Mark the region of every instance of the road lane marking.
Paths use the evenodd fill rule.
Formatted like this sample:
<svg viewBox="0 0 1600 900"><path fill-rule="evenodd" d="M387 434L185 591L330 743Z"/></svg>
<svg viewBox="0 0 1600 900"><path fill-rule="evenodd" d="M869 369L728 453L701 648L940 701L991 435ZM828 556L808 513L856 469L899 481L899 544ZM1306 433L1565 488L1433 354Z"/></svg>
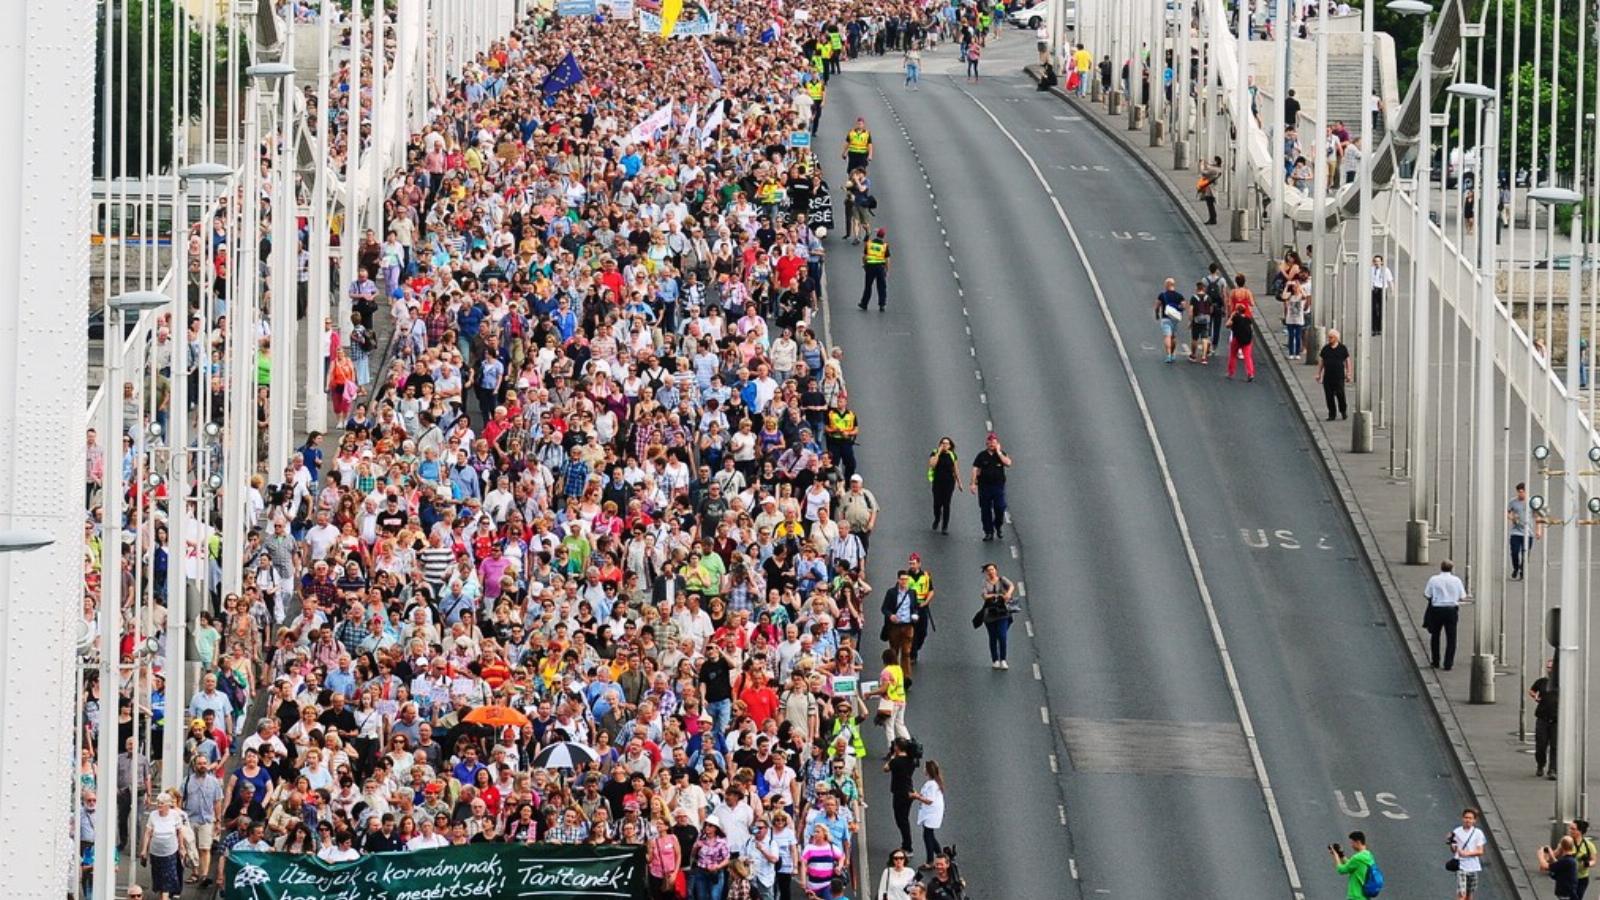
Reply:
<svg viewBox="0 0 1600 900"><path fill-rule="evenodd" d="M1049 765L1052 773L1059 774L1059 764L1057 755L1053 753L1047 755L1048 757Z"/></svg>
<svg viewBox="0 0 1600 900"><path fill-rule="evenodd" d="M1038 662L1034 662L1032 665L1032 672L1035 680L1042 681L1042 673ZM1052 761L1055 759L1052 755Z"/></svg>
<svg viewBox="0 0 1600 900"><path fill-rule="evenodd" d="M1035 636L1033 627L1030 620L1025 620L1024 622L1026 631L1029 638L1033 638Z"/></svg>
<svg viewBox="0 0 1600 900"><path fill-rule="evenodd" d="M1044 187L1085 271L1140 413L1148 439L1154 452L1165 490L1205 612L1251 759L1291 889L1298 893L1302 886L1275 793L1270 780L1211 592L1206 582L1198 551L1179 497L1168 460L1143 391L1119 329L1111 313L1109 303L1085 248L1075 228L1035 160L988 106L967 90L957 85L957 89L981 109L1024 159L1040 184Z"/></svg>
<svg viewBox="0 0 1600 900"><path fill-rule="evenodd" d="M1072 879L1077 881L1079 878L1078 870L1075 858L1069 858L1069 867Z"/></svg>
<svg viewBox="0 0 1600 900"><path fill-rule="evenodd" d="M1047 707L1041 705L1040 708L1041 719L1042 723L1048 725L1049 723L1049 713Z"/></svg>

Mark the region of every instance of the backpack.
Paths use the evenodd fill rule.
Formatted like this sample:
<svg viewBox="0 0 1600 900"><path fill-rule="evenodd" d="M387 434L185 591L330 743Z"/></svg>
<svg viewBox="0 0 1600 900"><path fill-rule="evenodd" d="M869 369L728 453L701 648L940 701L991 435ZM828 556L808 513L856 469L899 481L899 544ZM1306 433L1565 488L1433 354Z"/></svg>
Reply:
<svg viewBox="0 0 1600 900"><path fill-rule="evenodd" d="M1384 875L1374 858L1367 872L1362 887L1363 895L1368 898L1377 898L1384 888Z"/></svg>
<svg viewBox="0 0 1600 900"><path fill-rule="evenodd" d="M1213 314L1221 314L1225 308L1225 301L1222 278L1215 276L1208 276L1205 280L1205 290L1207 298L1211 301Z"/></svg>

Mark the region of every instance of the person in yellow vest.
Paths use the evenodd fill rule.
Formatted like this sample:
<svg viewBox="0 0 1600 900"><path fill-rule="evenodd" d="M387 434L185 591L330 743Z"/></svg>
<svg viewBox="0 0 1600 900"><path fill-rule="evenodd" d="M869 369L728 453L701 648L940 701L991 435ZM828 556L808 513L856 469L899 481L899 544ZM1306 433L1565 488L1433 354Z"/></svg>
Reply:
<svg viewBox="0 0 1600 900"><path fill-rule="evenodd" d="M762 208L763 216L775 219L779 213L779 209L785 190L776 175L769 175L759 186L757 190L757 202Z"/></svg>
<svg viewBox="0 0 1600 900"><path fill-rule="evenodd" d="M907 567L900 574L905 575L909 586L914 594L918 616L913 623L914 631L911 653L912 662L916 662L930 630L935 630L931 609L935 591L931 574L923 568L920 555L914 552L909 555Z"/></svg>
<svg viewBox="0 0 1600 900"><path fill-rule="evenodd" d="M886 309L887 277L891 253L889 244L886 239L886 229L880 227L873 238L868 239L864 245L863 254L864 286L858 305L859 309L866 310L875 284L877 289L878 308L880 312Z"/></svg>
<svg viewBox="0 0 1600 900"><path fill-rule="evenodd" d="M844 55L844 37L838 25L832 24L828 36L831 52L829 59L829 64L833 74L839 74L841 70L842 59Z"/></svg>
<svg viewBox="0 0 1600 900"><path fill-rule="evenodd" d="M859 431L859 425L856 413L848 408L848 399L846 394L840 393L836 399L834 408L828 412L825 431L828 450L841 467L847 480L854 476L856 468L854 448Z"/></svg>
<svg viewBox="0 0 1600 900"><path fill-rule="evenodd" d="M886 648L881 655L884 666L880 673L879 682L875 695L878 699L875 721L885 729L887 742L892 746L897 739L910 739L910 734L905 719L907 698L906 687L910 684L909 671L897 662L896 650Z"/></svg>
<svg viewBox="0 0 1600 900"><path fill-rule="evenodd" d="M847 160L846 172L858 169L866 170L873 155L873 148L871 134L867 128L864 118L858 117L853 128L847 132L845 143L841 157Z"/></svg>
<svg viewBox="0 0 1600 900"><path fill-rule="evenodd" d="M817 133L824 103L826 90L823 78L819 76L809 76L805 83L805 88L811 101L811 115L810 130L813 135Z"/></svg>

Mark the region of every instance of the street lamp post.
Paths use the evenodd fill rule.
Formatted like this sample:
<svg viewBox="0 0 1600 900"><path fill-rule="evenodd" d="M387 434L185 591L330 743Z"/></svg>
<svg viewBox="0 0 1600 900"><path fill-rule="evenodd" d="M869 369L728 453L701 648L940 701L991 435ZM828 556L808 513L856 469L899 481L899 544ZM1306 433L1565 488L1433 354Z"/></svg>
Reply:
<svg viewBox="0 0 1600 900"><path fill-rule="evenodd" d="M95 900L114 900L116 867L115 859L118 734L118 667L122 624L123 496L125 490L122 465L123 404L122 399L124 332L127 313L137 314L167 305L171 298L155 291L134 291L109 298L105 320L105 402L107 459L103 484L102 519L102 585L99 610L100 648L99 682L100 694L96 758L98 791L105 800L95 812L95 867L92 890Z"/></svg>
<svg viewBox="0 0 1600 900"><path fill-rule="evenodd" d="M1495 244L1492 224L1483 230L1480 277L1475 307L1477 365L1475 371L1475 406L1473 416L1474 513L1471 591L1474 601L1473 650L1469 702L1482 704L1495 703L1494 669L1496 660L1491 569L1490 560L1496 558L1495 546L1497 514L1500 509L1498 494L1493 492L1494 432L1494 359L1489 329L1494 313ZM1482 105L1486 125L1481 156L1481 186L1498 184L1498 116L1495 90L1480 84L1456 84L1447 90L1461 99L1477 100Z"/></svg>
<svg viewBox="0 0 1600 900"><path fill-rule="evenodd" d="M1416 151L1413 230L1409 384L1410 394L1407 412L1408 443L1409 513L1406 529L1406 564L1425 565L1429 561L1428 540L1426 461L1428 388L1430 360L1429 333L1430 308L1428 195L1431 189L1431 124L1432 30L1425 18L1423 39L1419 51L1418 77L1425 99ZM1421 0L1394 0L1386 7L1394 13L1427 17L1432 11L1431 5Z"/></svg>
<svg viewBox="0 0 1600 900"><path fill-rule="evenodd" d="M1578 815L1580 785L1577 768L1581 735L1577 733L1579 706L1576 700L1581 688L1577 678L1583 617L1579 615L1580 593L1579 544L1576 524L1563 531L1561 551L1560 610L1556 655L1557 690L1563 695L1557 705L1557 723L1555 819L1558 827ZM1562 474L1564 499L1574 520L1581 515L1581 489L1579 475L1583 460L1581 425L1579 417L1579 338L1581 321L1580 264L1576 257L1569 269L1567 308L1567 348L1563 418ZM1583 210L1581 193L1570 189L1543 186L1529 192L1529 199L1555 207L1571 207L1570 241L1573 248L1581 248Z"/></svg>
<svg viewBox="0 0 1600 900"><path fill-rule="evenodd" d="M1248 55L1253 7L1251 0L1240 0L1238 7L1237 33L1235 42L1236 56L1236 92L1233 102L1233 118L1236 137L1233 143L1235 156L1233 177L1232 208L1230 215L1230 241L1242 241L1248 238L1249 209L1251 202L1251 188L1248 175L1247 128L1251 118L1248 84Z"/></svg>

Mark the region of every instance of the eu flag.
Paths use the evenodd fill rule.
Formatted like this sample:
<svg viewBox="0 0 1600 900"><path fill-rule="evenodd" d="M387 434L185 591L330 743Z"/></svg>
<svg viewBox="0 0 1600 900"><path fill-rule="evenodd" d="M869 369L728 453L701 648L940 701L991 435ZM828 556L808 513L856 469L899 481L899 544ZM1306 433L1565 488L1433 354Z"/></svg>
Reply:
<svg viewBox="0 0 1600 900"><path fill-rule="evenodd" d="M569 51L565 56L548 75L541 85L541 90L547 101L554 95L575 85L584 79L584 75L574 55Z"/></svg>

